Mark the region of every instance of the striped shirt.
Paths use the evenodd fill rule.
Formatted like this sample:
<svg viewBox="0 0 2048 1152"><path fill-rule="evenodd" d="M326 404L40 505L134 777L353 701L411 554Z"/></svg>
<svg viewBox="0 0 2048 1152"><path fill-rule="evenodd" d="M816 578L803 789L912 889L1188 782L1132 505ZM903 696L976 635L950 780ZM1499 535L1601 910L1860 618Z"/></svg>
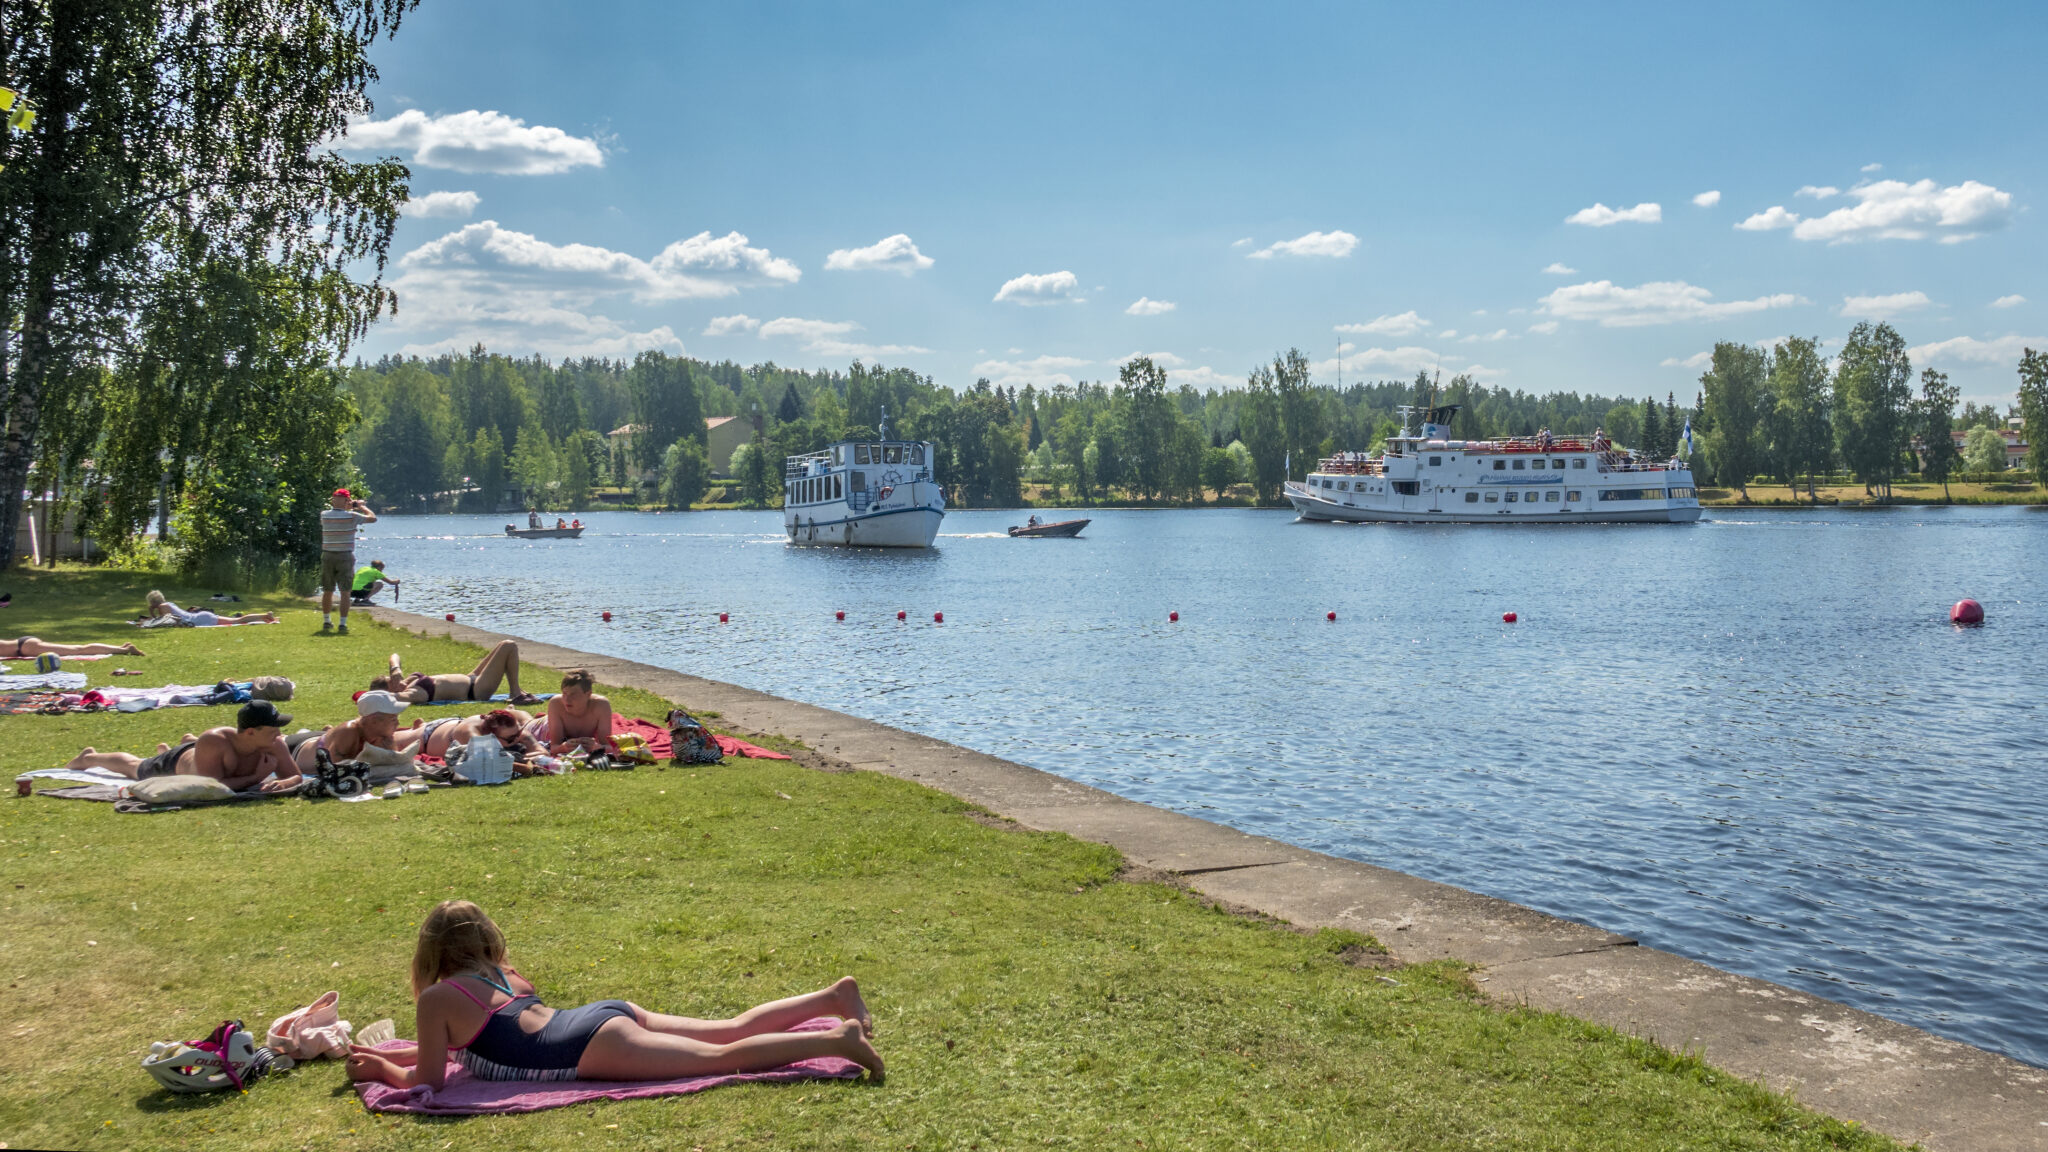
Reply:
<svg viewBox="0 0 2048 1152"><path fill-rule="evenodd" d="M329 509L321 511L322 551L353 553L358 522L368 521L369 517L351 509Z"/></svg>

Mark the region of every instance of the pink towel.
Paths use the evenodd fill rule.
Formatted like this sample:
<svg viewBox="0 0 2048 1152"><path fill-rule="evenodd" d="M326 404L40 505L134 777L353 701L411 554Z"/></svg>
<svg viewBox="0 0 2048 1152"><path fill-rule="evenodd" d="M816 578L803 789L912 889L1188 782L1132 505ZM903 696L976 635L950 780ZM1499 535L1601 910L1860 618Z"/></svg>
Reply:
<svg viewBox="0 0 2048 1152"><path fill-rule="evenodd" d="M755 1082L785 1082L809 1079L856 1079L862 1071L860 1064L837 1057L819 1057L763 1071L638 1082L590 1081L490 1081L477 1079L450 1061L445 1085L439 1092L425 1086L402 1090L376 1081L355 1083L367 1110L377 1112L440 1115L507 1114L531 1112L601 1100L625 1100L688 1094L728 1084ZM834 1018L816 1018L794 1027L791 1031L820 1031L840 1023ZM392 1041L378 1047L402 1047L406 1042Z"/></svg>
<svg viewBox="0 0 2048 1152"><path fill-rule="evenodd" d="M646 740L650 752L658 758L665 759L671 755L670 735L666 728L644 719L623 717L615 713L613 717L613 736L634 735ZM790 760L789 756L729 736L712 734L725 755L752 758Z"/></svg>

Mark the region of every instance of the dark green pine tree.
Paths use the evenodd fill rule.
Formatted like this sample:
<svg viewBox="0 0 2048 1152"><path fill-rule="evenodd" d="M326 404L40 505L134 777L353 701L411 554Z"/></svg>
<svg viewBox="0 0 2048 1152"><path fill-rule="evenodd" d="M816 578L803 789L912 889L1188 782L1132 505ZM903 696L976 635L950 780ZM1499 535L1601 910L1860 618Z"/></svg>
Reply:
<svg viewBox="0 0 2048 1152"><path fill-rule="evenodd" d="M786 387L777 409L777 419L783 423L793 423L804 419L803 405L792 380Z"/></svg>
<svg viewBox="0 0 2048 1152"><path fill-rule="evenodd" d="M1646 399L1644 403L1641 431L1639 437L1641 444L1630 446L1647 455L1655 456L1664 442L1663 420L1659 407L1653 399Z"/></svg>

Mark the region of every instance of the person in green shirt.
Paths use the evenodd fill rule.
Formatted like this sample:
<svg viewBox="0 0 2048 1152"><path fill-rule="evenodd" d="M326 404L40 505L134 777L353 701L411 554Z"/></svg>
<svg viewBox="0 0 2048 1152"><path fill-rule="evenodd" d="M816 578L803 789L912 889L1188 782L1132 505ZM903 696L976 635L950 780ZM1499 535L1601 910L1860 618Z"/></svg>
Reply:
<svg viewBox="0 0 2048 1152"><path fill-rule="evenodd" d="M358 570L354 576L351 589L351 599L359 603L368 603L377 591L388 585L395 589L402 583L398 579L385 575L383 561L377 560L371 562L370 566Z"/></svg>

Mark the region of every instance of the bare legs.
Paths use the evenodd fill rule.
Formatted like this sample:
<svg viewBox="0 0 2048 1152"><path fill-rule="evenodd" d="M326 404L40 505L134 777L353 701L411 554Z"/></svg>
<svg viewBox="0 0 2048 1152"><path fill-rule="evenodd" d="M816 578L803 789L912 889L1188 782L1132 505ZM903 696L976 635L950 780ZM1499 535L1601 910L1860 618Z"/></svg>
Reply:
<svg viewBox="0 0 2048 1152"><path fill-rule="evenodd" d="M486 701L495 693L502 682L506 685L512 701L516 703L532 701L533 697L522 691L519 684L519 655L516 641L504 640L495 645L471 673L471 700Z"/></svg>
<svg viewBox="0 0 2048 1152"><path fill-rule="evenodd" d="M873 1024L850 976L826 989L761 1005L727 1021L706 1021L639 1011L640 1023L611 1022L595 1035L577 1067L580 1079L645 1080L751 1071L827 1055L849 1059L867 1068L876 1083L884 1077L883 1061L867 1038ZM839 1015L844 1023L822 1032L790 1032L786 1029L820 1015Z"/></svg>
<svg viewBox="0 0 2048 1152"><path fill-rule="evenodd" d="M222 625L238 625L264 623L275 623L279 620L273 613L265 612L257 612L238 615L216 615Z"/></svg>
<svg viewBox="0 0 2048 1152"><path fill-rule="evenodd" d="M143 758L123 752L99 753L89 746L63 767L72 770L84 770L94 768L109 770L130 778L134 778Z"/></svg>
<svg viewBox="0 0 2048 1152"><path fill-rule="evenodd" d="M109 655L123 654L144 655L134 644L113 645L96 643L80 644L57 644L43 641L34 637L22 637L18 645L19 652L22 657L33 657L49 653L61 657L72 656Z"/></svg>

